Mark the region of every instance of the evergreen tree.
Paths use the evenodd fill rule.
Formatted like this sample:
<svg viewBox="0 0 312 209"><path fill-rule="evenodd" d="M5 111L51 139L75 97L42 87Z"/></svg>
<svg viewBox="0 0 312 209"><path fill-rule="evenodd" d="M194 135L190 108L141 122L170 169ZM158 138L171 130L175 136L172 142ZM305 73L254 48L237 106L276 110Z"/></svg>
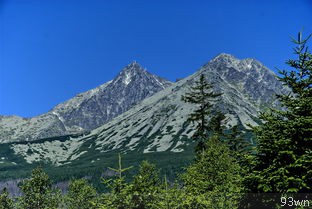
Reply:
<svg viewBox="0 0 312 209"><path fill-rule="evenodd" d="M151 208L153 204L157 201L157 196L159 192L160 186L159 171L157 170L155 165L150 163L147 161L143 161L140 166L139 173L134 177L132 191L133 198L132 196L133 209L134 208L140 209Z"/></svg>
<svg viewBox="0 0 312 209"><path fill-rule="evenodd" d="M249 172L250 164L249 160L251 160L252 156L252 152L253 146L252 148L251 143L246 140L243 136L241 131L239 131L238 125L234 125L231 129L231 130L230 134L227 134L227 138L226 140L230 150L232 151L232 155L236 158L242 167L244 167L246 172Z"/></svg>
<svg viewBox="0 0 312 209"><path fill-rule="evenodd" d="M4 188L1 193L0 196L0 209L13 209L13 201L10 197L9 199L9 194L6 189L7 188Z"/></svg>
<svg viewBox="0 0 312 209"><path fill-rule="evenodd" d="M228 138L228 142L227 140L230 150L231 150L238 153L242 153L245 152L248 146L249 145L247 141L243 139L242 134L238 129L238 125L234 125L231 129L231 131L227 138Z"/></svg>
<svg viewBox="0 0 312 209"><path fill-rule="evenodd" d="M242 171L236 159L232 155L226 143L220 140L219 136L212 136L206 144L206 148L199 157L199 159L188 167L185 173L181 175L184 185L185 192L190 196L185 203L190 206L186 208L234 208L238 205L240 194L243 190L241 173Z"/></svg>
<svg viewBox="0 0 312 209"><path fill-rule="evenodd" d="M23 183L20 188L23 193L19 200L20 200L20 204L22 208L29 209L40 209L53 208L57 208L58 205L60 201L60 191L52 189L52 183L48 175L40 168L35 168L32 172L30 179L27 179L23 181Z"/></svg>
<svg viewBox="0 0 312 209"><path fill-rule="evenodd" d="M104 184L108 186L110 189L110 193L108 194L104 194L102 197L101 203L98 204L100 209L101 208L105 209L108 208L127 209L132 207L132 195L131 193L132 189L132 185L130 185L126 182L124 177L122 174L126 171L132 168L133 167L122 168L122 161L121 156L119 153L118 160L118 168L110 168L109 166L109 169L116 172L117 174L117 178L113 179L102 179Z"/></svg>
<svg viewBox="0 0 312 209"><path fill-rule="evenodd" d="M66 201L68 209L89 209L96 208L95 204L97 200L97 194L95 189L90 185L88 183L86 179L79 179L70 182L67 195L66 196Z"/></svg>
<svg viewBox="0 0 312 209"><path fill-rule="evenodd" d="M286 62L293 69L289 71L280 71L281 75L280 80L292 90L292 94L280 95L278 97L285 110L276 110L272 109L270 112L262 113L260 118L264 121L263 125L253 128L258 140L257 153L252 174L247 179L247 183L251 191L256 192L272 192L276 193L297 192L312 193L312 76L312 56L308 49L307 42L309 38L303 40L299 32L298 39L293 42L298 46L293 50L298 57L296 60L291 59Z"/></svg>
<svg viewBox="0 0 312 209"><path fill-rule="evenodd" d="M212 135L215 135L220 137L224 136L224 132L223 134L224 128L225 128L223 124L227 121L225 116L221 111L217 111L211 118L208 125L208 130L212 132Z"/></svg>
<svg viewBox="0 0 312 209"><path fill-rule="evenodd" d="M156 209L172 209L183 208L183 201L186 196L183 190L180 189L178 184L176 183L172 186L171 187L167 179L166 175L165 174L164 179L161 185L161 189L158 195L158 197L157 202L154 203L151 208Z"/></svg>
<svg viewBox="0 0 312 209"><path fill-rule="evenodd" d="M193 139L198 141L197 150L201 150L205 149L205 145L204 140L208 138L208 133L211 127L209 125L208 117L211 113L211 109L213 106L212 102L216 100L221 94L217 93L214 93L212 89L212 85L207 82L204 75L201 73L199 80L195 82L195 86L191 87L191 91L182 96L182 101L193 104L198 105L198 109L189 115L188 121L197 123L196 130L193 136Z"/></svg>

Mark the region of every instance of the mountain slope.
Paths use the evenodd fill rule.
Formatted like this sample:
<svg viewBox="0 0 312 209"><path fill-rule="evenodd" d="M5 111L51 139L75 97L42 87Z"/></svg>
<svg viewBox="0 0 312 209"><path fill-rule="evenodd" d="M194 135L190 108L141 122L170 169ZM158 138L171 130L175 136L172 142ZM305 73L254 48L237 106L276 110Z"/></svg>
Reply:
<svg viewBox="0 0 312 209"><path fill-rule="evenodd" d="M50 112L31 118L23 118L16 116L0 116L0 143L16 141L29 141L37 139L83 132L91 130L105 123L120 114L126 111L140 101L171 85L171 82L154 75L146 71L138 63L134 62L127 66L118 74L116 78L96 88L80 94L69 100L56 106Z"/></svg>
<svg viewBox="0 0 312 209"><path fill-rule="evenodd" d="M228 118L227 127L239 124L245 129L250 129L248 125L257 125L258 121L258 112L265 107L271 107L276 100L274 95L287 91L275 77L274 73L255 60L251 59L239 60L230 55L225 54L221 54L204 66L197 72L191 76L178 82L164 90L145 100L130 110L110 122L95 130L91 133L96 139L96 149L102 152L110 151L115 149L130 150L136 150L144 153L165 151L182 152L189 143L189 139L194 131L194 124L188 124L187 119L188 115L194 110L194 106L181 101L181 96L185 94L201 73L205 74L209 82L214 84L215 91L223 93L220 100L216 103L215 108L223 111Z"/></svg>
<svg viewBox="0 0 312 209"><path fill-rule="evenodd" d="M70 100L55 107L51 112L59 116L60 118L68 128L77 126L86 130L91 130L101 125L129 109L140 101L171 85L171 82L168 81L152 74L143 69L138 63L133 62L122 70L115 79L103 85L84 94L77 95L74 100Z"/></svg>
<svg viewBox="0 0 312 209"><path fill-rule="evenodd" d="M156 152L166 152L177 153L186 151L193 142L189 139L194 131L194 125L187 122L188 115L194 110L194 106L181 101L181 96L185 94L198 78L201 73L205 74L209 82L213 83L215 91L223 93L220 100L215 105L215 109L222 110L226 115L228 119L226 124L227 128L237 124L247 133L249 128L248 124L255 125L259 122L258 118L258 111L276 104L275 93L279 94L287 91L275 77L274 73L257 61L252 59L239 60L230 55L225 54L221 54L205 65L198 71L192 75L170 86L150 97L145 99L132 108L100 127L92 131L87 135L74 138L69 138L64 141L55 140L47 142L36 142L29 144L14 144L10 145L15 154L23 157L29 163L33 163L43 161L48 161L58 166L66 164L70 164L81 160L86 163L86 159L90 159L89 164L96 156L100 156L112 151L127 153L134 152L139 155ZM71 150L64 157L62 149ZM74 145L75 149L71 149Z"/></svg>

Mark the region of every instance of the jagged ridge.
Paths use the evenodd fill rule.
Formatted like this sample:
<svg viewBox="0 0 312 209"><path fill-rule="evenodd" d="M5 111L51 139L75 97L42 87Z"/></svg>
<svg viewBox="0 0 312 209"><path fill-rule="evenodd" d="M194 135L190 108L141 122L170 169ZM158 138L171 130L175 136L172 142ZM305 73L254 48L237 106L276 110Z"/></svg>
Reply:
<svg viewBox="0 0 312 209"><path fill-rule="evenodd" d="M257 61L252 59L239 60L230 55L225 54L221 54L205 65L198 71L192 75L170 86L150 97L145 99L135 106L102 126L94 130L90 134L80 137L74 141L81 143L80 146L87 143L91 145L87 148L81 149L77 148L71 155L81 158L94 154L94 152L103 153L114 150L118 150L124 152L135 151L139 154L154 152L170 151L173 152L183 152L191 142L190 137L194 130L194 124L187 123L187 118L194 108L194 106L181 101L181 96L185 94L201 73L205 74L209 82L213 83L216 91L223 93L220 100L215 104L216 108L223 111L226 115L228 119L226 124L227 128L237 124L248 131L248 124L257 125L258 121L258 112L263 109L272 106L276 100L275 94L280 94L287 91L275 77L274 73ZM23 156L30 162L39 161L45 158L40 157L36 159L32 154L27 154L27 150L42 145L13 145L14 152ZM43 151L41 156L51 156L47 151ZM55 151L58 144L54 143L51 149ZM127 83L125 79L119 81ZM67 142L68 146L72 145ZM46 150L48 146L44 146Z"/></svg>
<svg viewBox="0 0 312 209"><path fill-rule="evenodd" d="M145 70L136 62L132 62L127 66L112 80L96 88L77 95L73 98L65 102L58 105L47 113L31 118L23 118L16 116L12 116L0 117L0 143L18 141L24 141L56 136L78 133L91 130L103 124L122 113L126 111L142 100L171 85L171 82L150 73Z"/></svg>

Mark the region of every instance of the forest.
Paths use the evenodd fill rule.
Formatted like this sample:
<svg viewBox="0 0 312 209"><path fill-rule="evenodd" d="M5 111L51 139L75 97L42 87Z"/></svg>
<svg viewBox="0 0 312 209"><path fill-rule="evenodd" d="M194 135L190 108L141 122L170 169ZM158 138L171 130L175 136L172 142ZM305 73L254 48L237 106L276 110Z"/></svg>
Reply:
<svg viewBox="0 0 312 209"><path fill-rule="evenodd" d="M148 161L142 161L135 175L129 181L125 173L134 167L123 167L123 155L119 154L118 163L114 168L107 168L115 174L111 178L101 177L102 184L107 188L107 192L98 192L86 178L78 179L72 179L69 184L68 191L64 194L58 189L54 187L48 174L40 167L33 169L31 176L23 180L20 186L22 193L21 197L11 198L7 190L3 189L0 195L0 209L18 208L25 209L63 208L73 209L112 208L120 209L187 208L194 209L213 208L312 208L312 55L308 47L308 42L311 35L304 39L300 31L297 38L293 39L295 59L289 59L287 63L291 69L279 71L278 79L292 91L288 95L276 95L282 107L282 109L270 109L260 114L261 124L252 128L256 141L256 146L251 146L243 137L237 126L233 126L230 131L225 132L222 121L227 119L221 111L212 112L213 101L217 100L222 93L212 91L212 84L208 83L203 75L188 92L181 99L185 102L197 105L198 109L189 115L189 121L196 124L196 130L192 138L197 144L194 151L194 158L191 164L173 181L169 180L167 176L161 176L158 167Z"/></svg>

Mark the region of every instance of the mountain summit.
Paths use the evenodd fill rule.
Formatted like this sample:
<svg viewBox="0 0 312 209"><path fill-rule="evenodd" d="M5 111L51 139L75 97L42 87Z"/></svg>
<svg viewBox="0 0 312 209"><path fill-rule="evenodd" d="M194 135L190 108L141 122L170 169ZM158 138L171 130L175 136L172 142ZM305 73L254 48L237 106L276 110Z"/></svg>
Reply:
<svg viewBox="0 0 312 209"><path fill-rule="evenodd" d="M47 113L36 117L27 119L19 117L0 117L0 142L24 141L56 136L82 132L91 130L107 122L113 118L128 110L142 100L171 85L171 82L150 73L145 70L136 62L132 62L120 71L120 73L112 80L86 92L77 95L71 99L60 104Z"/></svg>
<svg viewBox="0 0 312 209"><path fill-rule="evenodd" d="M121 71L120 72L116 78L115 77L115 82L119 81L120 80L127 86L129 83L139 75L141 74L145 74L147 72L135 61L134 61L129 64Z"/></svg>
<svg viewBox="0 0 312 209"><path fill-rule="evenodd" d="M261 106L268 106L272 101L274 106L278 105L276 100L271 96L277 93L282 94L288 92L289 90L281 84L281 82L276 79L276 74L270 70L261 63L255 59L250 58L244 59L238 59L233 56L228 54L223 53L213 58L210 62L203 66L204 71L212 71L217 74L218 74L220 78L235 87L238 91L254 100L253 102L257 103Z"/></svg>
<svg viewBox="0 0 312 209"><path fill-rule="evenodd" d="M169 85L172 83L164 79L150 73L141 67L140 64L135 61L133 61L124 68L113 81L113 83L117 83L121 81L125 86L131 85L133 86L138 85L142 86L143 84L147 84L146 88L152 91L155 88L161 87L163 89L167 87Z"/></svg>
<svg viewBox="0 0 312 209"><path fill-rule="evenodd" d="M128 110L142 100L171 85L171 82L168 81L152 74L143 69L138 63L134 62L125 67L113 80L105 84L95 93L81 102L79 106L62 109L63 103L52 110L52 111L60 115L66 127L73 127L78 126L85 130L91 130L103 124L122 113Z"/></svg>

